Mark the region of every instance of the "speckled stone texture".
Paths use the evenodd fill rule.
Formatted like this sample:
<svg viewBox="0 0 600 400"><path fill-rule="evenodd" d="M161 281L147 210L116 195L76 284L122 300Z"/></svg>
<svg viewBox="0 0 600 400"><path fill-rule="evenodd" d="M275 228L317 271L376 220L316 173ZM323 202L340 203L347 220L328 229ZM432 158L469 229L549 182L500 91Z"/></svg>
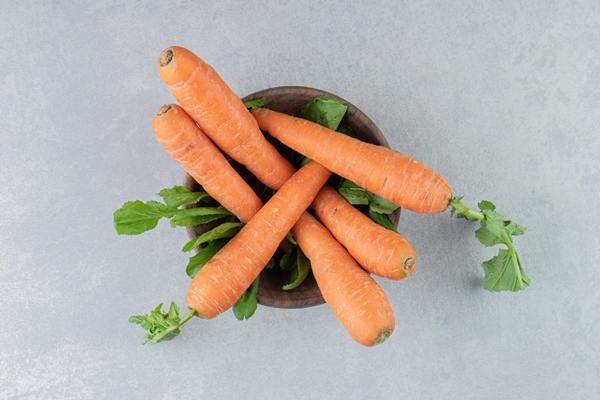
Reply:
<svg viewBox="0 0 600 400"><path fill-rule="evenodd" d="M160 3L100 0L80 2L2 2L0 33L0 399L398 399L600 399L600 290L600 210L598 203L600 192L600 4L592 1L466 2L430 1L172 1ZM525 236L514 238L532 285L520 293L491 293L482 289L482 263L495 253L479 244L474 235L475 226L444 214L432 216L403 212L399 228L420 255L415 272L402 283L378 279L396 311L397 328L387 342L371 349L355 344L325 305L296 311L261 307L249 321L238 322L230 311L211 321L191 320L173 342L141 346L142 329L126 321L130 315L147 313L160 302L183 304L189 281L184 271L189 255L179 251L187 239L184 229L173 229L163 220L155 230L139 236L117 236L111 214L127 200L153 200L160 189L181 183L183 173L153 138L150 120L160 105L174 100L156 75L156 56L170 44L187 47L209 62L240 96L271 86L304 85L336 93L364 111L380 128L393 148L417 158L442 174L469 206L489 198L504 215L528 227Z"/></svg>

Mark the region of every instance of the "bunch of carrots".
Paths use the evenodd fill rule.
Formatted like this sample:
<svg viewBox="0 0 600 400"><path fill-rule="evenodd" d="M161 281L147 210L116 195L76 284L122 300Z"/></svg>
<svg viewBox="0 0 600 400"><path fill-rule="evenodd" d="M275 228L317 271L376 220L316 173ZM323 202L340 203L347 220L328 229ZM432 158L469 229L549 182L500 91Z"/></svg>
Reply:
<svg viewBox="0 0 600 400"><path fill-rule="evenodd" d="M491 221L500 221L492 207L486 203L477 211L465 207L442 176L418 161L387 148L366 143L313 122L260 107L249 109L211 66L187 49L173 46L163 51L157 59L158 74L179 104L163 105L154 117L152 127L158 142L203 188L207 194L242 223L234 236L208 259L192 279L186 298L188 312L180 319L178 307L173 303L167 313L162 313L160 306L149 315L132 317L131 321L142 325L147 331L146 341L153 343L170 339L179 333L179 327L194 316L211 319L228 310L256 283L260 273L270 261L280 245L290 234L308 260L323 298L352 338L362 345L371 346L384 342L394 330L395 318L387 296L371 275L397 280L408 277L415 267L417 258L414 249L400 234L377 223L356 208L327 183L333 173L398 206L417 213L435 214L450 208L462 218L480 221L483 229L508 237L507 247L508 259L512 264L515 256L511 235L522 234L524 227L503 219L497 233ZM239 174L226 157L242 165L274 193L265 203ZM263 131L309 160L297 169L267 139ZM513 290L523 289L529 283L517 257L520 286Z"/></svg>

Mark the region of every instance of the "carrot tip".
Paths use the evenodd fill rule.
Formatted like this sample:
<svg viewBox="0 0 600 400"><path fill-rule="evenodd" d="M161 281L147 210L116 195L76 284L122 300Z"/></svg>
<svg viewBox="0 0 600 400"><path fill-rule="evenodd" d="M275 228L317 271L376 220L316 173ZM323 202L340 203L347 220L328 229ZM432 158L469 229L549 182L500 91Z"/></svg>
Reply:
<svg viewBox="0 0 600 400"><path fill-rule="evenodd" d="M173 57L173 51L169 49L162 52L159 57L159 64L161 67L165 67L167 65L172 61Z"/></svg>
<svg viewBox="0 0 600 400"><path fill-rule="evenodd" d="M376 339L375 339L373 344L375 345L380 344L387 340L391 335L393 331L391 330L384 330L380 332Z"/></svg>
<svg viewBox="0 0 600 400"><path fill-rule="evenodd" d="M167 104L161 106L157 112L156 114L157 116L161 116L165 114L171 109L171 105Z"/></svg>
<svg viewBox="0 0 600 400"><path fill-rule="evenodd" d="M414 268L415 262L414 258L410 257L405 260L403 267L406 272L411 272L413 268Z"/></svg>

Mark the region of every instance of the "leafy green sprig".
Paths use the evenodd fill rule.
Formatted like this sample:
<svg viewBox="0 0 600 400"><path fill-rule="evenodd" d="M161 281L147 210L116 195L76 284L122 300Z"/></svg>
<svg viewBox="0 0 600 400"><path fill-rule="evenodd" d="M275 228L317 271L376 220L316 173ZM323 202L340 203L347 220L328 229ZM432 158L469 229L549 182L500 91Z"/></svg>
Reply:
<svg viewBox="0 0 600 400"><path fill-rule="evenodd" d="M248 319L253 316L258 306L257 296L259 285L260 279L260 275L258 275L251 285L242 295L236 302L232 307L232 311L235 317L239 320Z"/></svg>
<svg viewBox="0 0 600 400"><path fill-rule="evenodd" d="M200 206L192 208L183 208L187 205L212 201L211 197L206 192L193 192L182 186L176 186L161 190L158 194L164 202L153 200L143 202L139 200L127 202L113 214L113 221L117 233L124 235L138 235L155 228L161 218L169 219L171 227L184 226L196 226L224 218L226 221L186 243L182 250L187 252L204 245L194 256L190 257L186 270L189 277L193 278L212 256L218 252L241 228L244 224L235 218L232 213L220 206L213 207L207 206ZM146 331L142 342L152 344L170 340L180 333L179 327L189 320L194 314L194 310L189 310L183 317L179 316L180 311L176 303L172 302L167 312L162 312L162 302L148 314L129 317L129 321L140 325ZM238 320L249 319L257 309L257 295L259 278L258 277L234 305L233 310L234 315ZM266 267L273 267L272 259Z"/></svg>
<svg viewBox="0 0 600 400"><path fill-rule="evenodd" d="M484 288L490 291L515 291L523 290L529 285L530 281L523 268L518 254L513 245L513 236L523 235L526 228L510 220L505 220L503 216L497 212L494 204L488 201L482 201L478 203L479 211L466 207L461 201L464 196L457 196L450 201L451 216L456 215L457 218L463 218L469 221L480 221L480 228L475 231L476 236L482 244L489 247L501 244L505 245L506 249L500 249L498 254L491 259L481 264L485 272L484 283Z"/></svg>
<svg viewBox="0 0 600 400"><path fill-rule="evenodd" d="M337 191L351 204L357 206L367 206L367 215L374 221L380 225L397 233L397 231L393 224L389 221L389 215L399 208L399 207L380 196L373 193L357 185L353 182L346 179L343 179Z"/></svg>
<svg viewBox="0 0 600 400"><path fill-rule="evenodd" d="M161 218L168 218L172 227L181 226L195 226L213 221L233 214L224 208L218 207L179 208L184 205L194 204L200 201L207 202L211 200L210 196L204 192L192 192L182 186L174 186L173 188L161 190L158 195L163 198L164 203L153 200L143 202L139 200L125 202L123 206L114 212L113 217L114 225L118 234L131 235L137 235L155 228Z"/></svg>
<svg viewBox="0 0 600 400"><path fill-rule="evenodd" d="M142 345L147 343L154 344L170 340L179 335L181 326L188 321L194 316L194 310L189 310L181 319L179 307L172 301L167 312L162 312L162 303L160 304L148 314L129 317L129 322L139 324L145 331L142 341Z"/></svg>
<svg viewBox="0 0 600 400"><path fill-rule="evenodd" d="M331 96L318 96L306 105L306 106L300 113L301 117L335 131L339 129L343 118L348 108L345 103ZM347 129L345 126L343 130Z"/></svg>
<svg viewBox="0 0 600 400"><path fill-rule="evenodd" d="M311 265L309 260L297 244L292 238L292 242L294 245L290 251L282 256L279 262L280 269L284 270L291 271L291 275L288 283L281 288L284 290L290 290L298 287L306 278L309 274L311 269Z"/></svg>

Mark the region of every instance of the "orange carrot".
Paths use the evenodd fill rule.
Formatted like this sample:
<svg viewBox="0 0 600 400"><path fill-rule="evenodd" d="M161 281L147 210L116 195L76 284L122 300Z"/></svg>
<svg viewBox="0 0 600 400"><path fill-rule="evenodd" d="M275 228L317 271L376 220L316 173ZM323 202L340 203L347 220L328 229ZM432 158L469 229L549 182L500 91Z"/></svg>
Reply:
<svg viewBox="0 0 600 400"><path fill-rule="evenodd" d="M153 130L158 141L173 158L202 186L206 192L228 210L245 223L249 221L263 205L260 199L229 163L223 155L179 105L163 105L154 118L152 124Z"/></svg>
<svg viewBox="0 0 600 400"><path fill-rule="evenodd" d="M189 308L194 310L199 317L207 319L213 318L231 307L256 278L274 254L279 244L311 203L319 190L332 174L316 162L309 162L289 179L281 188L231 240L205 264L191 282L186 301Z"/></svg>
<svg viewBox="0 0 600 400"><path fill-rule="evenodd" d="M334 314L343 325L354 340L365 346L372 346L383 342L391 335L395 326L395 321L392 309L387 297L379 285L356 262L350 255L333 237L324 226L312 219L302 216L291 230L299 244L311 262L312 270L323 297ZM304 239L308 237L320 237L320 242ZM297 235L301 229L309 234Z"/></svg>
<svg viewBox="0 0 600 400"><path fill-rule="evenodd" d="M185 48L173 46L163 51L157 61L157 67L160 78L167 84L172 94L179 103L201 128L224 152L243 165L268 187L278 189L295 171L292 165L286 160L280 161L277 169L273 169L271 159L282 158L275 148L268 143L260 131L257 123L241 101L212 67Z"/></svg>
<svg viewBox="0 0 600 400"><path fill-rule="evenodd" d="M279 154L270 143L266 141L255 120L245 108L241 101L211 67L189 50L179 47L170 47L163 51L158 58L157 66L161 79L167 84L173 95L213 141L225 152L255 174L257 178L271 188L277 190L293 174L294 170L289 161ZM349 210L346 206L344 215L348 215L348 219L338 218L328 218L328 228L334 232L355 232L355 234L342 237L334 234L338 240L344 240L343 245L353 254L365 254L359 263L371 272L382 276L399 277L398 261L403 268L409 258L415 259L413 250L400 235L384 229L375 228L373 222L366 222L370 229L358 230L351 225L360 219L364 221L360 212L353 207ZM378 247L371 255L376 258L380 253L397 255L387 259L380 257L378 262L367 261L370 257L364 248L370 243L378 243ZM255 153L240 151L252 142ZM333 196L337 202L347 202L340 194ZM400 248L405 250L404 256L398 252ZM267 155L264 157L255 157L257 153ZM401 247L393 248L401 242ZM318 193L316 201L322 195Z"/></svg>
<svg viewBox="0 0 600 400"><path fill-rule="evenodd" d="M310 206L317 217L338 241L347 248L349 252L364 269L376 275L395 280L406 278L413 271L416 261L416 253L410 244L400 235L379 225L361 212L356 212L356 208L346 201L339 193L329 186L324 186ZM360 241L355 239L361 237Z"/></svg>
<svg viewBox="0 0 600 400"><path fill-rule="evenodd" d="M309 158L318 162L333 172L380 196L397 205L418 213L437 213L443 211L448 207L452 194L451 187L439 174L414 159L383 147L363 142L309 121L266 109L257 108L251 110L261 129L265 130L284 144Z"/></svg>

